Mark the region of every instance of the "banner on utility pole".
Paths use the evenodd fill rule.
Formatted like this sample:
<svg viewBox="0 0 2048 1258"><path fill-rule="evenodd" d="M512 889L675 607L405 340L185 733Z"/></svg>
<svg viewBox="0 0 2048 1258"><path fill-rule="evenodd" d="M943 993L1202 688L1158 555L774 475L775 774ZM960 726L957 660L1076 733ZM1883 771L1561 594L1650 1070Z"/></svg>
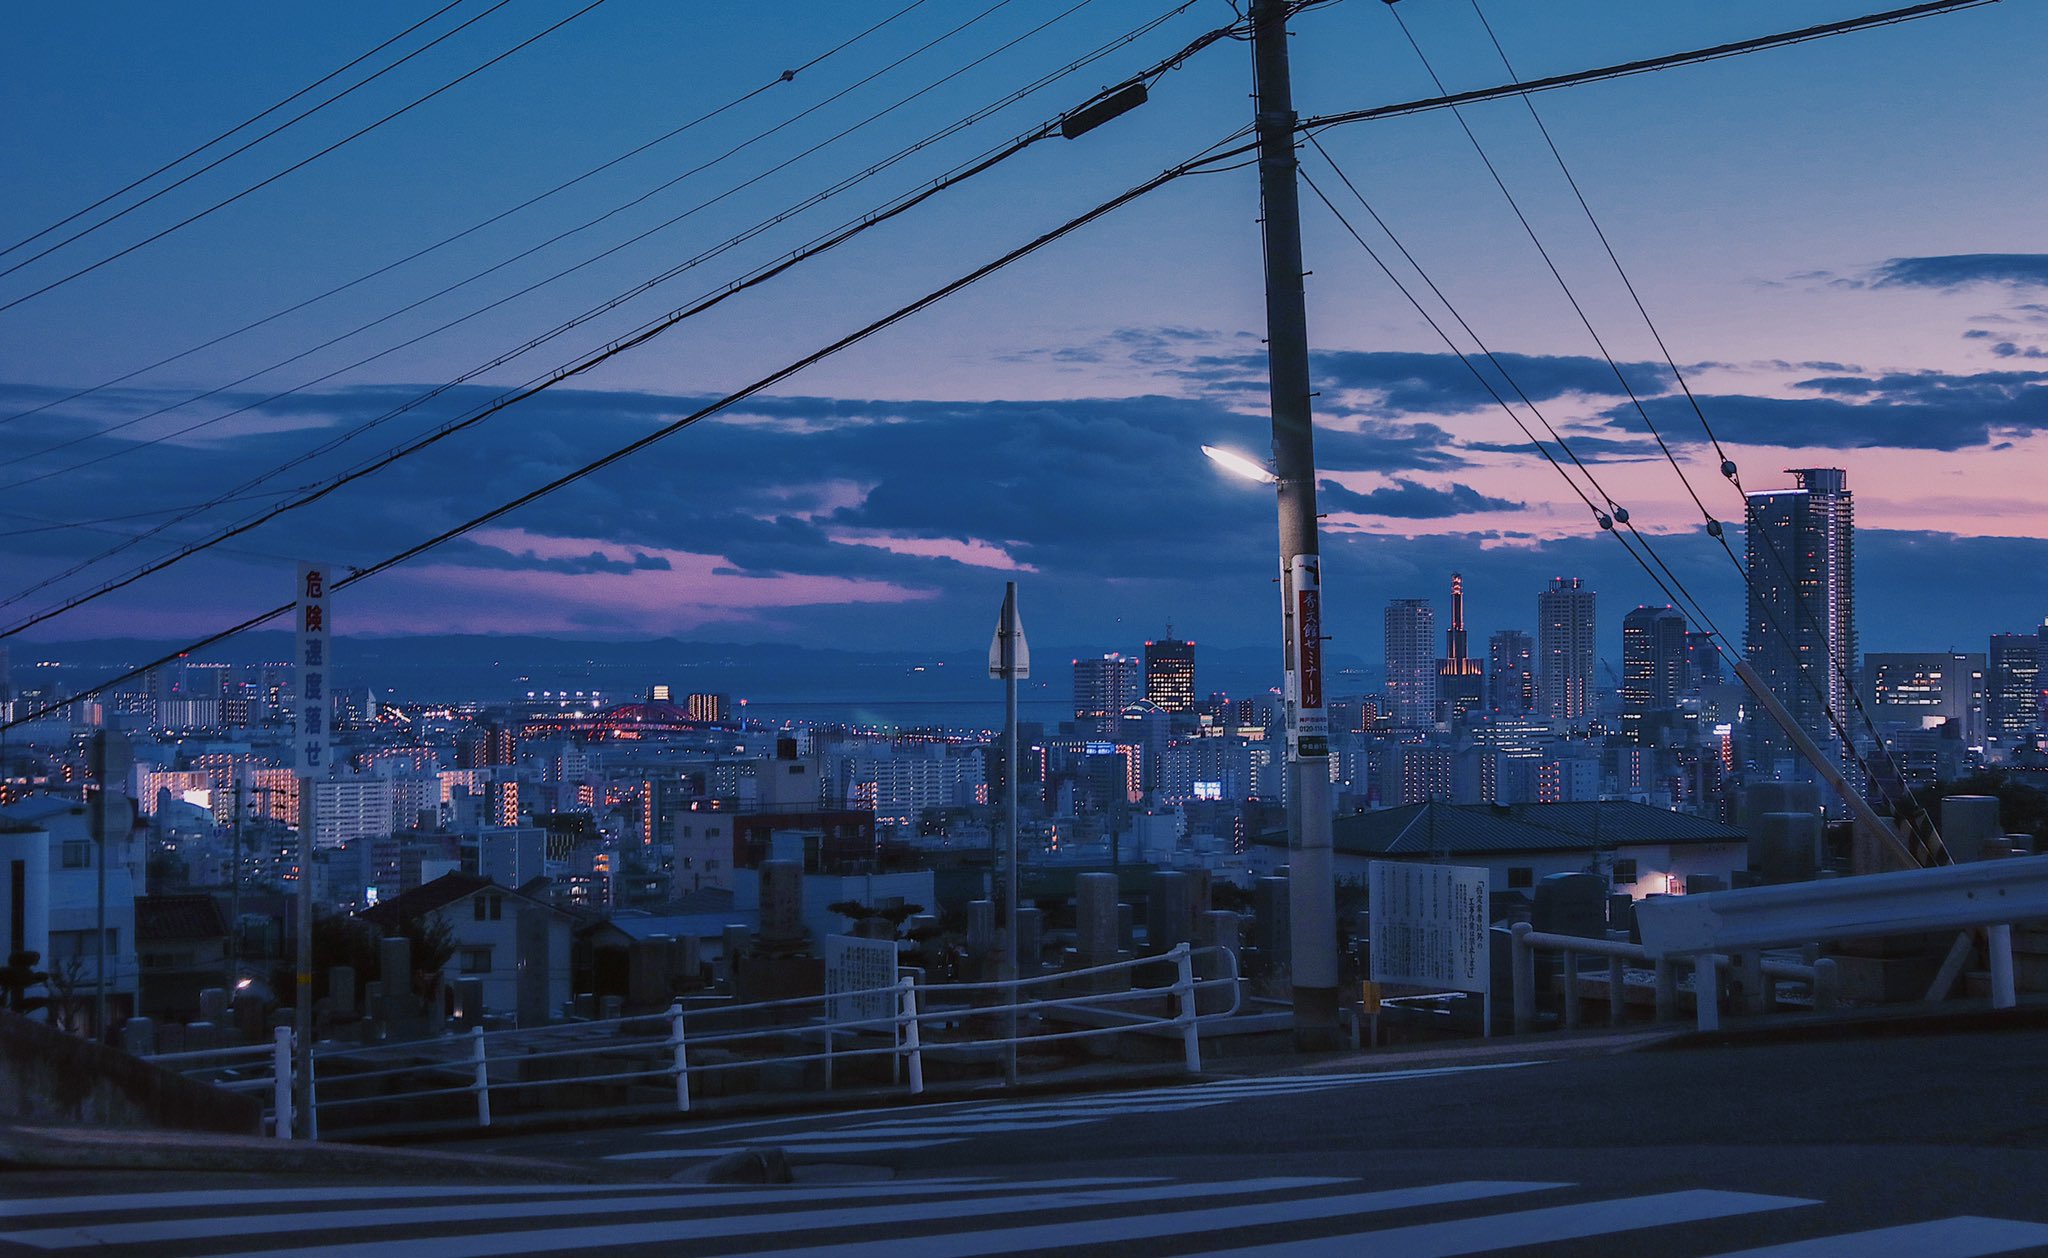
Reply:
<svg viewBox="0 0 2048 1258"><path fill-rule="evenodd" d="M1322 613L1320 602L1319 555L1295 555L1291 562L1291 587L1294 605L1290 610L1294 635L1294 666L1287 751L1292 759L1325 758L1329 755L1329 728L1324 696Z"/></svg>
<svg viewBox="0 0 2048 1258"><path fill-rule="evenodd" d="M296 708L298 773L304 778L326 775L331 747L332 708L330 640L331 634L329 569L325 564L300 563L295 603L298 691Z"/></svg>

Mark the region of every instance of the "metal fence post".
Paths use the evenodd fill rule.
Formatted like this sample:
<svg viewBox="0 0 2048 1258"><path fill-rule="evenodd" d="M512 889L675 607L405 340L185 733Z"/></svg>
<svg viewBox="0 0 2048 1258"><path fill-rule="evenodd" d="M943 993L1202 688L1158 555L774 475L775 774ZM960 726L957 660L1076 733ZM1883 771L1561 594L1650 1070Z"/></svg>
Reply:
<svg viewBox="0 0 2048 1258"><path fill-rule="evenodd" d="M274 1134L277 1139L291 1140L294 1126L292 1109L293 1081L293 1031L288 1025L275 1028L274 1037L275 1048L273 1058L274 1084Z"/></svg>
<svg viewBox="0 0 2048 1258"><path fill-rule="evenodd" d="M904 1052L908 1060L907 1070L910 1094L919 1096L924 1089L918 1007L914 977L906 976L900 982L901 1000L899 1016L904 1028Z"/></svg>
<svg viewBox="0 0 2048 1258"><path fill-rule="evenodd" d="M1708 950L1694 956L1695 972L1696 1027L1703 1032L1720 1030L1719 992L1717 956Z"/></svg>
<svg viewBox="0 0 2048 1258"><path fill-rule="evenodd" d="M480 1025L471 1029L472 1059L474 1066L474 1078L473 1089L476 1093L478 1126L488 1128L491 1124L487 1055L483 1029Z"/></svg>
<svg viewBox="0 0 2048 1258"><path fill-rule="evenodd" d="M1677 1016L1677 974L1675 964L1670 958L1660 956L1654 959L1655 992L1654 1003L1654 1020L1660 1023L1674 1021Z"/></svg>
<svg viewBox="0 0 2048 1258"><path fill-rule="evenodd" d="M1834 958L1820 957L1813 961L1814 978L1813 987L1813 1006L1816 1012L1832 1012L1838 1007L1840 996L1838 967Z"/></svg>
<svg viewBox="0 0 2048 1258"><path fill-rule="evenodd" d="M675 1075L676 1103L679 1112L688 1112L691 1107L691 1101L685 1039L684 1014L679 1000L671 1004L668 1012L671 1023L671 1033L670 1040L673 1052L672 1071Z"/></svg>
<svg viewBox="0 0 2048 1258"><path fill-rule="evenodd" d="M1511 926L1511 966L1514 1034L1526 1034L1533 1030L1535 1007L1534 951L1526 938L1534 929L1529 922L1517 922Z"/></svg>
<svg viewBox="0 0 2048 1258"><path fill-rule="evenodd" d="M1996 924L1987 927L1987 949L1989 956L1991 987L1991 1001L1993 1009L2008 1009L2016 1007L2016 992L2011 930L2011 924Z"/></svg>
<svg viewBox="0 0 2048 1258"><path fill-rule="evenodd" d="M1562 986L1564 1002L1564 1024L1567 1031L1579 1030L1581 1021L1580 996L1578 981L1578 954L1567 949L1562 955Z"/></svg>
<svg viewBox="0 0 2048 1258"><path fill-rule="evenodd" d="M1184 941L1171 951L1177 967L1175 990L1179 1005L1177 1021L1181 1029L1186 1066L1189 1073L1201 1073L1201 1062L1199 1040L1199 1029L1196 1016L1196 994L1191 948Z"/></svg>

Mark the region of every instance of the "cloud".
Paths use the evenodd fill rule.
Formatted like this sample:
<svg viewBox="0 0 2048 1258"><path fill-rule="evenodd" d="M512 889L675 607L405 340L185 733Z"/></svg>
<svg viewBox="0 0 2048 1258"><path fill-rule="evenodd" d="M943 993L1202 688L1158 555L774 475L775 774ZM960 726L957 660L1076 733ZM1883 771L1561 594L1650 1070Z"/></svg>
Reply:
<svg viewBox="0 0 2048 1258"><path fill-rule="evenodd" d="M2048 286L2048 254L2028 253L1978 253L1970 254L1891 258L1876 268L1871 277L1874 285L1953 289L1972 284L1990 283L2021 287Z"/></svg>
<svg viewBox="0 0 2048 1258"><path fill-rule="evenodd" d="M1722 440L1778 446L1818 446L1955 451L1989 445L2008 434L2048 430L2048 372L2004 370L1969 374L1934 372L1820 376L1797 381L1793 387L1822 395L1815 397L1769 397L1738 395L1701 395L1699 404ZM1666 397L1644 403L1672 443L1696 443L1704 438L1684 400ZM1603 413L1610 427L1624 429L1641 424L1632 406L1615 406ZM2011 356L2029 356L2017 346Z"/></svg>
<svg viewBox="0 0 2048 1258"><path fill-rule="evenodd" d="M1319 482L1320 503L1326 510L1405 519L1436 519L1479 512L1521 509L1525 504L1485 495L1463 484L1456 483L1440 488L1398 479L1391 485L1360 493L1332 480L1323 480Z"/></svg>

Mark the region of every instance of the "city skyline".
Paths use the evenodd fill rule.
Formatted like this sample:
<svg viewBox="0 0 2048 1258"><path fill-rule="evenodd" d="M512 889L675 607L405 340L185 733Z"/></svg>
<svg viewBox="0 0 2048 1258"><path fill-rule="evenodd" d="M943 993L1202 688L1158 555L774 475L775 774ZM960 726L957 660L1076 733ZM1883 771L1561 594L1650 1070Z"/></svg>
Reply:
<svg viewBox="0 0 2048 1258"><path fill-rule="evenodd" d="M1200 443L1262 449L1250 182L1226 176L1162 194L875 344L341 597L341 637L474 631L893 646L909 624L932 651L978 640L1004 578L1017 577L1033 632L1055 642L1136 644L1135 626L1174 621L1218 646L1271 641L1266 502L1212 475ZM1929 649L2036 626L2048 609L2008 574L2048 563L2048 531L2027 472L2048 450L2036 424L2047 247L2018 172L2044 167L1972 125L1993 85L2006 101L2040 92L2017 52L2040 19L2008 5L1667 74L1545 94L1540 106L1750 490L1778 484L1782 467L1844 466L1858 484L1861 563L1901 579L1865 583L1869 649ZM299 556L363 564L545 479L579 451L625 441L1005 245L1240 124L1243 66L1218 51L1160 85L1161 102L1036 162L1042 208L1001 183L932 203L931 255L906 266L901 237L817 267L860 300L817 304L799 276L673 344L522 404L470 435L18 639L198 636L276 600ZM674 19L604 12L242 204L0 316L0 410L13 416L173 352L368 268L505 204L519 175L492 120L559 111L545 150L521 154L561 179L647 136L567 122L640 93ZM1598 636L1613 640L1623 608L1666 599L1597 528L1314 203L1308 230L1329 624L1339 646L1378 659L1378 608L1466 573L1472 637L1517 627L1531 576L1573 572L1609 596ZM261 399L383 345L374 335L155 418L140 418L253 371L424 289L418 279L273 328L9 425L22 447L0 557L27 584L50 576L183 506L248 479L468 368L523 334L514 307L271 404ZM1468 312L1508 367L1725 626L1742 594L1607 366L1558 314L1559 294L1499 229L1505 213L1447 114L1327 133L1345 169L1407 174L1382 210L1454 298L1499 297ZM23 195L0 212L16 241L107 191L106 171L135 170L371 42L373 15L310 17L253 68L227 14L80 38L66 14L38 13L21 31L25 63L8 87ZM1587 298L1628 379L1717 516L1741 506L1587 235L1514 101L1466 111ZM1783 16L1761 3L1646 14L1590 3L1496 17L1523 74L1551 72L1777 29ZM1428 75L1375 11L1303 16L1298 91L1309 111L1429 94ZM856 32L847 16L817 8L815 24L703 23L690 40L733 54L691 89L701 107ZM885 153L890 125L936 126L1020 72L1122 29L1093 13L921 98L845 147L842 162ZM1452 88L1498 81L1503 73L1469 17L1416 9L1413 28ZM940 74L939 57L1026 34L1024 23L970 30L856 99L877 110ZM530 90L579 73L630 46L602 102ZM1119 55L1000 116L1060 111L1122 61ZM687 138L712 157L724 122L745 136L800 107L775 99ZM446 251L443 283L497 258L514 237L488 234ZM746 156L758 169L832 133L811 118ZM510 367L444 394L419 415L442 417L494 395ZM1193 13L1128 49L1133 65L1168 52L1201 26ZM704 240L775 203L764 190L707 213ZM474 158L488 171L460 198L417 177ZM1883 89L1905 72L1954 88L1905 109ZM618 191L588 186L543 209L561 227ZM132 456L127 443L246 406L246 413ZM903 56L934 33L887 28L860 52ZM1652 145L1699 155L1645 180L1634 154ZM1864 148L1909 158L1916 171L1844 164ZM852 76L830 61L814 71L811 101ZM367 207L355 186L368 169L394 181ZM79 83L106 93L98 112L69 107ZM604 280L644 275L664 241ZM1940 574L1952 597L1919 597L1923 574ZM503 46L514 32L479 27L477 50ZM475 154L447 148L451 125L466 124ZM55 276L63 252L16 277ZM144 92L164 106L134 125ZM575 302L605 289L572 280Z"/></svg>

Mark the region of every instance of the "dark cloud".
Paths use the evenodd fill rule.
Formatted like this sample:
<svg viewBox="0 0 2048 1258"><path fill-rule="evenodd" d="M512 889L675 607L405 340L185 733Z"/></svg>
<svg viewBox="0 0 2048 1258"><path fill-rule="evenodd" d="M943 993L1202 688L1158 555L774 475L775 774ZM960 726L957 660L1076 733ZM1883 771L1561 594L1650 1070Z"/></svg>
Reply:
<svg viewBox="0 0 2048 1258"><path fill-rule="evenodd" d="M1978 253L1974 254L1891 258L1874 270L1871 282L1879 286L1905 286L1950 289L1978 283L1992 283L2016 286L2048 286L2048 254L2028 253Z"/></svg>
<svg viewBox="0 0 2048 1258"><path fill-rule="evenodd" d="M1436 519L1477 512L1519 509L1526 504L1488 496L1463 484L1455 483L1439 488L1404 480L1362 494L1331 480L1324 480L1319 483L1320 505L1330 511L1350 512L1403 519Z"/></svg>
<svg viewBox="0 0 2048 1258"><path fill-rule="evenodd" d="M1540 356L1504 353L1464 361L1449 353L1331 351L1313 355L1312 369L1317 387L1325 392L1352 391L1374 394L1376 411L1398 415L1456 413L1494 406L1497 396L1513 401L1524 395L1538 404L1569 396L1618 397L1626 394L1613 369L1604 359L1572 355ZM1215 391L1264 390L1266 365L1263 354L1195 356L1176 374L1202 388ZM1664 364L1620 363L1622 375L1639 396L1653 396L1672 386L1669 370Z"/></svg>
<svg viewBox="0 0 2048 1258"><path fill-rule="evenodd" d="M1731 395L1701 395L1699 403L1722 440L1770 445L1918 449L1951 451L1988 445L2006 431L2032 432L2048 428L2048 372L2006 370L1962 375L1936 372L1814 377L1795 385L1824 396L1777 398ZM1700 442L1704 435L1683 399L1661 398L1644 404L1672 442ZM1621 430L1641 424L1633 407L1615 406L1604 412L1608 425Z"/></svg>

